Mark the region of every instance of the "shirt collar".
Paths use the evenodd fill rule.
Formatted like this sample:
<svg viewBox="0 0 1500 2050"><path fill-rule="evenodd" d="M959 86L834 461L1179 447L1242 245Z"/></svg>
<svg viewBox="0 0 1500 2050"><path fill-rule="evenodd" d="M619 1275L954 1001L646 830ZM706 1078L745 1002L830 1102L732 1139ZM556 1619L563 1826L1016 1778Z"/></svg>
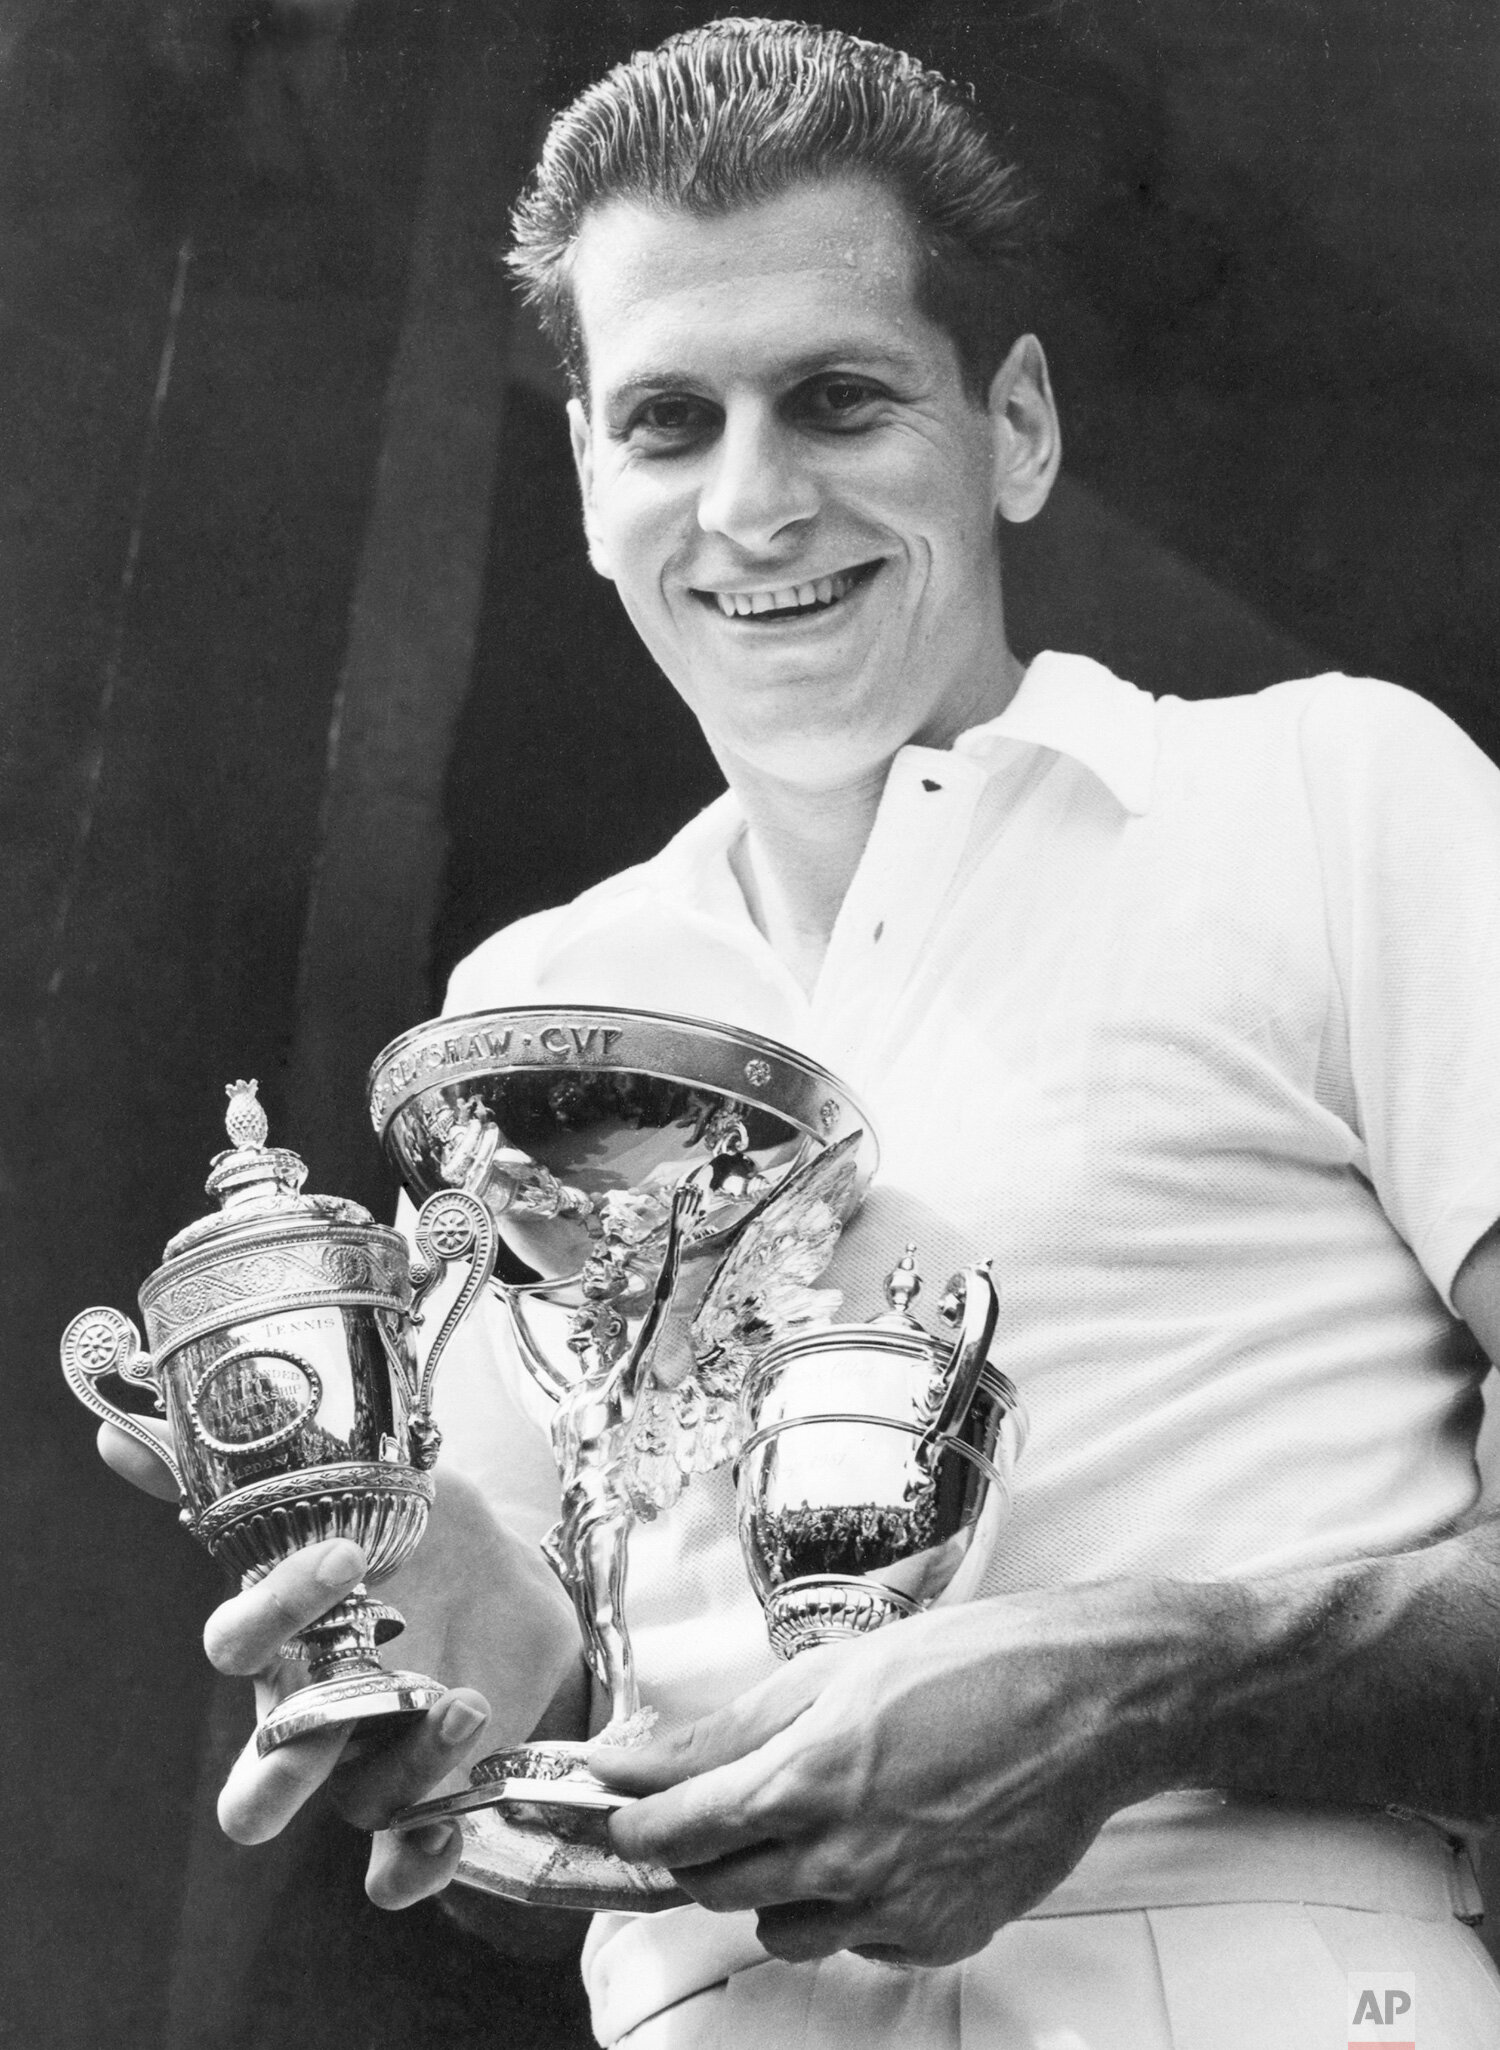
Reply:
<svg viewBox="0 0 1500 2050"><path fill-rule="evenodd" d="M1082 763L1110 791L1124 810L1138 816L1149 809L1157 746L1154 698L1089 658L1048 651L1035 657L1007 708L995 718L958 736L952 751L985 762L1005 751L1005 744L1019 742L1047 748Z"/></svg>
<svg viewBox="0 0 1500 2050"><path fill-rule="evenodd" d="M1107 788L1126 812L1138 816L1148 811L1157 750L1156 703L1150 694L1119 678L1092 658L1048 651L1034 657L1009 705L996 718L963 732L950 751L986 771L1017 743L1047 748L1081 763ZM707 913L739 922L749 917L727 855L745 825L733 791L726 791L688 823L644 869L629 871L617 884L635 884L645 879L690 896Z"/></svg>

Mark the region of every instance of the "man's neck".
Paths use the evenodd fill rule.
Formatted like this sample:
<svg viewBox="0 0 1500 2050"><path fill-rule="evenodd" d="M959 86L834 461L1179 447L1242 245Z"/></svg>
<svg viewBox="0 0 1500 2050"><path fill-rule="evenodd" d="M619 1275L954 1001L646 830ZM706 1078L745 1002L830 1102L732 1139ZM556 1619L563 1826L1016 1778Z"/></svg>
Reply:
<svg viewBox="0 0 1500 2050"><path fill-rule="evenodd" d="M888 762L856 781L835 789L808 790L737 776L734 784L746 816L748 834L731 855L735 872L755 924L809 995L816 983L837 917L870 836L888 772Z"/></svg>
<svg viewBox="0 0 1500 2050"><path fill-rule="evenodd" d="M887 758L839 780L806 785L789 782L720 753L719 761L744 811L749 833L730 858L753 919L774 950L809 995L816 984L837 918L871 835L890 768ZM946 748L964 729L998 715L1015 695L1025 668L1006 648L992 684L943 725L914 737L920 744Z"/></svg>

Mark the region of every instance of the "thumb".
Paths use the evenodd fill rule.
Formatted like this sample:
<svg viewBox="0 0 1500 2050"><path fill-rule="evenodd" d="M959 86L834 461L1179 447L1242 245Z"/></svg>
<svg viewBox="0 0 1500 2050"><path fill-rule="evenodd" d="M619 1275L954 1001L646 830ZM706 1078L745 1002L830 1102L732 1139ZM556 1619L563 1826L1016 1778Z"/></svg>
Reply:
<svg viewBox="0 0 1500 2050"><path fill-rule="evenodd" d="M703 1717L652 1736L646 1743L626 1746L597 1740L585 1755L588 1767L611 1788L634 1795L651 1794L750 1754L796 1720L822 1691L830 1661L838 1656L835 1646L808 1651L729 1703Z"/></svg>
<svg viewBox="0 0 1500 2050"><path fill-rule="evenodd" d="M155 1457L147 1448L114 1425L104 1421L99 1427L96 1440L99 1455L114 1472L149 1494L175 1503L180 1499L178 1487L164 1457ZM172 1445L171 1431L167 1423L146 1416L134 1419L168 1448Z"/></svg>

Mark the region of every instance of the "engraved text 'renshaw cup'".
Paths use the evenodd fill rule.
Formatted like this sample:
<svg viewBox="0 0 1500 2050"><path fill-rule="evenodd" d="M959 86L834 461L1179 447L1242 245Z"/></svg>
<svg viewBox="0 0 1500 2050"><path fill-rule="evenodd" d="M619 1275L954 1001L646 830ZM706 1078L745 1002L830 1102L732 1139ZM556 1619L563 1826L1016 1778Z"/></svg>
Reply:
<svg viewBox="0 0 1500 2050"><path fill-rule="evenodd" d="M488 1209L463 1191L447 1190L424 1207L417 1226L418 1265L412 1265L406 1240L351 1201L300 1194L306 1170L294 1152L266 1146L267 1124L252 1083L234 1083L226 1122L233 1147L217 1156L207 1186L222 1207L178 1234L139 1294L151 1351L143 1351L135 1325L113 1308L90 1308L72 1320L61 1342L63 1371L80 1402L145 1445L167 1465L183 1497L182 1521L208 1551L248 1585L298 1548L331 1537L350 1537L366 1552L368 1585L382 1582L411 1556L428 1522L438 1438L429 1413L434 1373L447 1342L493 1272L497 1237ZM422 1714L439 1699L443 1688L421 1674L386 1670L374 1648L402 1631L402 1618L360 1587L299 1634L283 1655L308 1660L310 1682L270 1713L256 1735L262 1755L298 1735L358 1721L369 1727ZM419 1369L414 1344L419 1305L453 1261L467 1261L468 1273ZM151 1391L169 1426L168 1443L103 1395L97 1383L111 1376Z"/></svg>

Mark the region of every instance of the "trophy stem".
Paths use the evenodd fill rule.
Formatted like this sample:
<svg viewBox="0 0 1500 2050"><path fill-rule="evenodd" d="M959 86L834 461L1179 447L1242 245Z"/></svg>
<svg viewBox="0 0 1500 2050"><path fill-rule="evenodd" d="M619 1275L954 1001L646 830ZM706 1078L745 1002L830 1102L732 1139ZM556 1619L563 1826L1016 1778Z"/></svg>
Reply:
<svg viewBox="0 0 1500 2050"><path fill-rule="evenodd" d="M404 1631L404 1618L389 1604L371 1599L362 1583L317 1620L300 1631L286 1654L307 1661L310 1681L315 1684L357 1672L383 1671L375 1649Z"/></svg>
<svg viewBox="0 0 1500 2050"><path fill-rule="evenodd" d="M442 1697L442 1686L421 1674L384 1668L375 1647L402 1632L405 1619L389 1604L372 1600L361 1584L283 1648L283 1657L307 1660L310 1684L287 1698L263 1723L257 1733L257 1751L262 1758L294 1738L358 1722L370 1729L392 1726L420 1717Z"/></svg>

